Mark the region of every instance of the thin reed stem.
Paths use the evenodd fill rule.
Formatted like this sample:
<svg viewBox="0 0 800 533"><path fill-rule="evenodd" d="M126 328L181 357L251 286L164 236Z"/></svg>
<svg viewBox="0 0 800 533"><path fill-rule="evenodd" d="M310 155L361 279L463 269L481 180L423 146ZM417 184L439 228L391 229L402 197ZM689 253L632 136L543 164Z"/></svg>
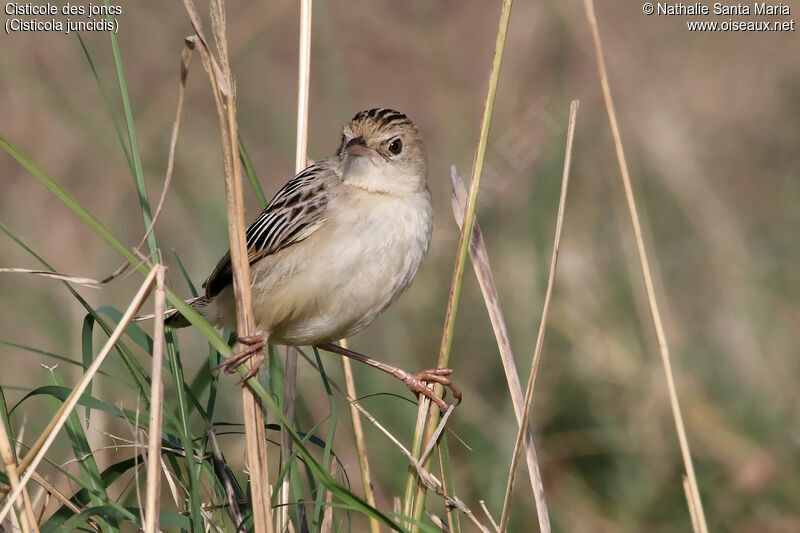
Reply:
<svg viewBox="0 0 800 533"><path fill-rule="evenodd" d="M143 167L138 143L129 95L117 37L114 32L109 32L109 36L118 80L130 147L130 154L132 158L134 183L138 193L144 227L151 229L153 218L145 182ZM147 242L150 253L151 260L158 261L155 231L147 231L146 236ZM109 8L109 0L104 0L105 6ZM111 20L111 15L106 15L107 20Z"/></svg>
<svg viewBox="0 0 800 533"><path fill-rule="evenodd" d="M349 405L353 427L354 437L364 493L366 502L374 507L375 505L375 499L363 428L357 406L354 402L350 402ZM345 382L346 394L351 398L358 398L353 377L352 364L349 358L345 357L341 357ZM379 522L374 517L370 517L369 521L371 533L380 533ZM339 342L342 346L347 347L346 338Z"/></svg>
<svg viewBox="0 0 800 533"><path fill-rule="evenodd" d="M534 386L541 360L544 339L558 260L568 187L575 127L578 108L578 100L573 100L570 107L569 122L565 155L563 169L561 190L558 208L556 226L548 280L530 374L526 389L522 418L516 440L508 478L500 524L500 533L506 532L510 513L511 499L524 438L528 424ZM549 531L549 523L543 524L540 519L540 530Z"/></svg>
<svg viewBox="0 0 800 533"><path fill-rule="evenodd" d="M492 115L513 0L504 0L502 4L495 47L481 121L479 137L474 157L464 222L459 241L458 252L454 267L437 367L443 368L448 366L452 344L456 316L460 298L461 286L469 249L469 238L471 234ZM412 448L415 454L419 454L423 440L423 425L425 429L424 441L429 442L438 424L439 410L424 396L419 403L417 423ZM412 517L419 521L423 514L426 490L423 484L415 483L414 473L410 472L406 486L404 511L413 510ZM441 395L443 387L437 384L434 388L437 394ZM418 527L414 525L411 532L418 532ZM425 423L427 410L427 424Z"/></svg>
<svg viewBox="0 0 800 533"><path fill-rule="evenodd" d="M33 472L31 478L35 482L41 486L46 492L55 497L55 499L75 514L80 514L81 510L65 495L36 472ZM87 522L89 526L99 533L101 530L94 518L89 518Z"/></svg>
<svg viewBox="0 0 800 533"><path fill-rule="evenodd" d="M160 266L156 266L155 314L151 371L150 410L147 458L147 480L145 502L145 533L157 533L159 529L159 522L161 487L161 451L163 404L164 393L162 376L163 368L165 288L165 269Z"/></svg>
<svg viewBox="0 0 800 533"><path fill-rule="evenodd" d="M199 17L191 0L183 0L198 37L195 41L210 79L218 115L222 142L229 238L238 334L249 336L255 333L252 313L250 289L249 264L245 239L244 209L236 116L235 94L228 56L225 14L223 0L212 1L212 16L219 55L219 65L214 59L207 47L207 41L202 31ZM248 462L250 475L252 512L255 532L260 533L273 531L272 511L270 506L268 469L263 411L258 397L250 386L242 386L242 394Z"/></svg>
<svg viewBox="0 0 800 533"><path fill-rule="evenodd" d="M600 80L621 174L628 208L633 228L652 320L664 369L673 417L688 481L689 495L693 503L690 507L690 514L693 510L700 533L707 533L707 525L692 460L691 452L687 437L673 376L670 354L657 300L637 209L610 88L593 0L584 0L585 12L591 30Z"/></svg>
<svg viewBox="0 0 800 533"><path fill-rule="evenodd" d="M310 74L311 26L312 18L312 0L301 0L298 70L298 79L295 174L301 172L306 166L307 159L308 113ZM286 351L286 358L284 380L284 413L289 421L294 421L294 406L296 399L297 352L291 348ZM284 478L280 490L279 499L281 507L277 517L278 523L277 530L281 532L288 521L288 516L290 493L290 480L291 476L287 474ZM292 452L291 448L292 442L286 431L282 429L282 463L291 460Z"/></svg>
<svg viewBox="0 0 800 533"><path fill-rule="evenodd" d="M507 329L499 300L499 296L492 272L487 251L478 220L476 216L470 241L470 256L487 309L495 336L518 425L525 428L524 448L530 481L537 507L540 527L544 531L549 531L549 519L537 452L534 443L530 424L523 425L524 397L511 347ZM462 224L466 197L466 191L463 182L456 172L455 167L451 167L451 179L453 183L453 212L460 228ZM547 527L543 528L544 523Z"/></svg>
<svg viewBox="0 0 800 533"><path fill-rule="evenodd" d="M16 489L19 485L19 476L17 470L17 465L8 432L6 428L5 420L0 417L0 458L2 460L12 489ZM16 503L20 529L25 533L29 533L33 530L38 532L38 528L36 525L36 520L28 498L26 497ZM23 492L27 497L27 489Z"/></svg>
<svg viewBox="0 0 800 533"><path fill-rule="evenodd" d="M296 136L296 149L295 172L299 172L307 166L307 142L310 75L312 0L301 0L300 31L298 75L297 131Z"/></svg>

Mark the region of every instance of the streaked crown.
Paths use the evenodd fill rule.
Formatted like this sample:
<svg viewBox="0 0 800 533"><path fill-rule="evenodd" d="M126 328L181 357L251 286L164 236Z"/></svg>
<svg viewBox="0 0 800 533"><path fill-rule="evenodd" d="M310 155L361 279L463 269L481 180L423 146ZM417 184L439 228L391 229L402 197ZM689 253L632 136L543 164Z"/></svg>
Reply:
<svg viewBox="0 0 800 533"><path fill-rule="evenodd" d="M404 114L388 108L374 108L357 113L343 129L342 140L337 154L341 157L342 153L348 142L355 138L362 137L368 146L375 149L384 156L395 158L400 155L405 156L399 159L406 159L410 156L417 157L422 155L421 137L419 131L410 119ZM393 145L392 141L400 141Z"/></svg>
<svg viewBox="0 0 800 533"><path fill-rule="evenodd" d="M343 128L341 143L336 153L339 159L349 171L346 179L352 179L351 183L360 182L364 185L369 181L369 188L386 192L390 189L415 190L426 187L427 171L423 144L419 130L405 114L388 108L374 108L357 113ZM354 151L363 154L371 153L375 157L366 157L372 162L364 166L365 161L354 166L351 155L356 144L364 147ZM386 174L385 179L379 179L379 174L371 178L366 175L375 172L368 170L375 165L380 174ZM356 174L366 174L356 179Z"/></svg>

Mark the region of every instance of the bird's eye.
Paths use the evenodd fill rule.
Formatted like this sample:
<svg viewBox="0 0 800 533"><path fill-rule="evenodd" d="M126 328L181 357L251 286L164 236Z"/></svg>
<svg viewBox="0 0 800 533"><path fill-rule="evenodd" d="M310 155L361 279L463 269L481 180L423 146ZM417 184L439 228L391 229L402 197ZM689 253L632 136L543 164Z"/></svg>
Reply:
<svg viewBox="0 0 800 533"><path fill-rule="evenodd" d="M394 140L389 144L388 149L389 152L394 155L398 155L402 150L402 142L399 138Z"/></svg>

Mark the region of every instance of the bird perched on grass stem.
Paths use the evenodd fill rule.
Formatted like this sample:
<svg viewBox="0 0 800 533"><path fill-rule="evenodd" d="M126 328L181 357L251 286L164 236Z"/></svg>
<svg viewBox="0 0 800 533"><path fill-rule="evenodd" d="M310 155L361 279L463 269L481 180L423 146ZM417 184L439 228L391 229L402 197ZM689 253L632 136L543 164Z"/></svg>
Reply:
<svg viewBox="0 0 800 533"><path fill-rule="evenodd" d="M430 244L433 216L424 149L418 129L404 114L390 109L380 108L359 112L343 129L341 143L335 155L308 167L286 183L246 231L253 309L258 335L238 339L249 347L221 364L229 374L249 358L256 359L245 380L257 373L267 341L287 345L311 345L362 361L400 378L414 393L430 397L443 411L448 405L426 385L434 381L450 388L460 402L460 394L449 380L450 369L433 369L411 373L330 343L362 331L409 287ZM188 303L213 325L237 329L230 252L222 258L204 284L205 294ZM164 321L170 327L184 327L190 323L176 311Z"/></svg>

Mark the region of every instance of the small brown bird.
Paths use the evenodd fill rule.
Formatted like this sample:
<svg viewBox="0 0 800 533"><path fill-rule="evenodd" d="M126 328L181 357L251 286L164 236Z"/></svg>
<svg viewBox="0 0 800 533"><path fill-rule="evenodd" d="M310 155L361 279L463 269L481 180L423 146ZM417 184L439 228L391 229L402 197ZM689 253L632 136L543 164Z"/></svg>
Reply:
<svg viewBox="0 0 800 533"><path fill-rule="evenodd" d="M245 380L256 374L264 358L263 350L267 342L300 346L311 345L361 361L400 378L415 394L424 394L445 411L447 404L426 385L434 381L450 388L459 402L461 395L448 379L452 369L430 369L413 374L331 343L362 331L411 285L430 243L433 215L424 149L419 131L404 113L380 107L357 113L343 129L340 145L335 155L305 169L284 185L246 232L254 316L258 335L238 339L250 347L226 360L222 366L232 374L241 363L253 357L257 358ZM204 284L205 294L188 302L211 324L236 329L236 319L230 251L220 261ZM190 323L176 311L164 321L169 327L184 327Z"/></svg>

